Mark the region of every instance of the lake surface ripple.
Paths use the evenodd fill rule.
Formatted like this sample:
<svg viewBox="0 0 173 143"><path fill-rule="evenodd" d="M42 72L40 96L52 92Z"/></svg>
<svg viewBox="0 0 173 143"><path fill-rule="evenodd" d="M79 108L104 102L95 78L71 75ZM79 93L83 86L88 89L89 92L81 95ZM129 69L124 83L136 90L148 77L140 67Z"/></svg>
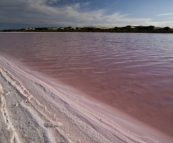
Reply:
<svg viewBox="0 0 173 143"><path fill-rule="evenodd" d="M152 126L169 135L173 136L173 39L173 34L138 34L116 33L0 33L0 52L5 55L11 56L31 69L46 75L55 80L63 82L82 91L88 95L124 112Z"/></svg>

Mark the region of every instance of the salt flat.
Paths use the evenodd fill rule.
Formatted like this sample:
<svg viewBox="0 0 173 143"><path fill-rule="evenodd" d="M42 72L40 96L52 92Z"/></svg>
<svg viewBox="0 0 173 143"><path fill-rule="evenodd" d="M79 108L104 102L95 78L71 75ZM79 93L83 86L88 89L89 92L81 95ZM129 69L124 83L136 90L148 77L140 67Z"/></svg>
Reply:
<svg viewBox="0 0 173 143"><path fill-rule="evenodd" d="M1 108L0 113L0 130L1 128L0 137L0 142L3 143L22 143L43 142L56 142L60 143L61 142L68 143L69 141L62 136L56 129L56 127L62 126L60 122L58 122L52 121L47 118L42 116L39 110L36 109L37 107L25 100L28 99L24 96L7 81L1 76L0 77L0 84L1 82L0 89L1 102L0 104ZM6 91L10 91L8 95L5 95Z"/></svg>

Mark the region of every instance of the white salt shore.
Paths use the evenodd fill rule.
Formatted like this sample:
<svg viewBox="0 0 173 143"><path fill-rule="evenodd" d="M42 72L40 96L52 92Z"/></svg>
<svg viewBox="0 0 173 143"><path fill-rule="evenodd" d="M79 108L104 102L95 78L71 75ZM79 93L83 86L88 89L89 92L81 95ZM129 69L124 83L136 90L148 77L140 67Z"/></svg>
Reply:
<svg viewBox="0 0 173 143"><path fill-rule="evenodd" d="M89 100L84 96L79 95L64 86L60 84L55 88L47 84L47 83L21 69L0 55L0 143L172 143L173 139L161 133L118 111L113 110L109 107L93 100Z"/></svg>

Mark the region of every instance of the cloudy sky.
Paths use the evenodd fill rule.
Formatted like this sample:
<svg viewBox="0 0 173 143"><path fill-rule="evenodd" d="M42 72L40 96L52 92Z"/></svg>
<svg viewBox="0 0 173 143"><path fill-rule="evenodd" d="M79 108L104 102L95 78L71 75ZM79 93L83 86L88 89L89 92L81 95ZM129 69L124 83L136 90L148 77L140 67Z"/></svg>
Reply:
<svg viewBox="0 0 173 143"><path fill-rule="evenodd" d="M18 28L31 27L50 27L71 26L75 27L80 26L115 26L138 25L152 25L162 27L168 26L173 28L173 0L0 0L0 29Z"/></svg>

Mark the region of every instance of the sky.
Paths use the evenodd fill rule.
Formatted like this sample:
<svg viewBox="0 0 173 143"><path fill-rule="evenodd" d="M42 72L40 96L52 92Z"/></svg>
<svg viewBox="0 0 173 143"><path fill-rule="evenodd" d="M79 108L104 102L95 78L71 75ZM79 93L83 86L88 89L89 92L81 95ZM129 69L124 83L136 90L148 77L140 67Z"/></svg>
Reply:
<svg viewBox="0 0 173 143"><path fill-rule="evenodd" d="M62 27L69 26L76 27L93 26L114 27L118 26L119 27L130 25L135 26L142 25L144 26L153 25L157 27L164 27L168 26L173 28L173 0L0 0L0 30L5 29L14 29L32 27Z"/></svg>

